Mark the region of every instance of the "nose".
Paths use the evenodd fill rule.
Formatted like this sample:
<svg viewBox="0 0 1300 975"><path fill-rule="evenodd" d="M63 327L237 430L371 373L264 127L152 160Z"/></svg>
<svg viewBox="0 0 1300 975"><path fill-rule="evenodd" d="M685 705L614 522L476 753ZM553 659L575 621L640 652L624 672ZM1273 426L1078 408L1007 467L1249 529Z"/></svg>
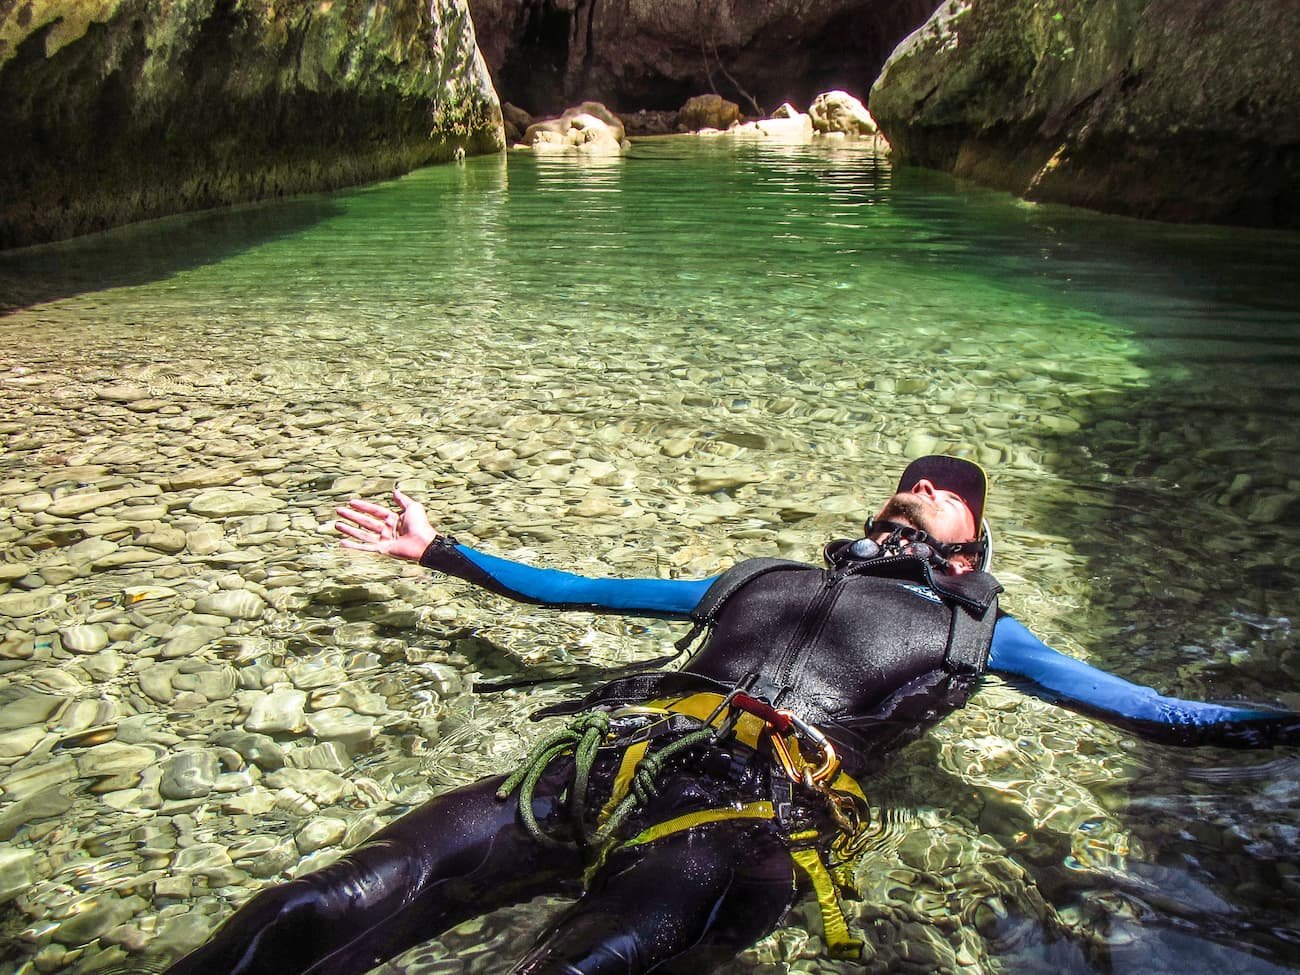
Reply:
<svg viewBox="0 0 1300 975"><path fill-rule="evenodd" d="M931 481L927 479L920 479L915 483L911 489L911 493L921 494L933 498L935 495L935 488Z"/></svg>

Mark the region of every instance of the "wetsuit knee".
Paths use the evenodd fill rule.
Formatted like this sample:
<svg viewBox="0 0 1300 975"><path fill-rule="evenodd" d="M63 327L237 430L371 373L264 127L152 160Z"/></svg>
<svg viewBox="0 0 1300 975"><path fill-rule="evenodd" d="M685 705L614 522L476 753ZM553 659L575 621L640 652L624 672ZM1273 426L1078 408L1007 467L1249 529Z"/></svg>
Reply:
<svg viewBox="0 0 1300 975"><path fill-rule="evenodd" d="M304 878L260 892L225 923L219 936L187 955L166 971L168 975L207 975L216 971L233 975L277 975L285 971L300 971L316 959L321 941L313 935L328 919L331 912L321 909L328 899L326 891Z"/></svg>
<svg viewBox="0 0 1300 975"><path fill-rule="evenodd" d="M561 932L539 944L512 970L517 975L605 975L609 973L631 973L646 971L647 961L640 944L641 932L634 928L629 930L619 917L586 914L567 923Z"/></svg>

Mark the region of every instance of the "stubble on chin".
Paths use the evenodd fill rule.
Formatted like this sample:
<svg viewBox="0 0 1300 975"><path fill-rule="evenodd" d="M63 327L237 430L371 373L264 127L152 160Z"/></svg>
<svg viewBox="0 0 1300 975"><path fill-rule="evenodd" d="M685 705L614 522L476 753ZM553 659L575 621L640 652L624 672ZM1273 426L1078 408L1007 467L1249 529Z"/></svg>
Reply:
<svg viewBox="0 0 1300 975"><path fill-rule="evenodd" d="M887 501L877 516L877 520L899 522L929 533L933 533L924 504L912 494L896 494Z"/></svg>

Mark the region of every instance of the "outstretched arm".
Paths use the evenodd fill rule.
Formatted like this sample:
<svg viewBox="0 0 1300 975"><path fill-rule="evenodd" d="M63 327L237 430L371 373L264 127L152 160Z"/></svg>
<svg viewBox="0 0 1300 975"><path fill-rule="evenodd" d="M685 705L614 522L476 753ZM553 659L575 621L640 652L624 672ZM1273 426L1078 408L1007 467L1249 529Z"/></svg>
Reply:
<svg viewBox="0 0 1300 975"><path fill-rule="evenodd" d="M400 511L395 512L374 503L358 499L338 510L337 530L346 537L342 543L347 548L380 553L418 562L423 566L455 576L512 599L558 608L687 618L714 579L694 580L591 578L549 569L541 569L481 553L433 529L422 506L399 492L393 492Z"/></svg>
<svg viewBox="0 0 1300 975"><path fill-rule="evenodd" d="M1023 689L1039 697L1101 719L1154 740L1177 745L1223 745L1233 747L1266 747L1271 745L1300 743L1300 713L1187 701L1158 694L1154 689L1130 682L1049 648L1013 617L1003 615L996 624L988 669L1019 680Z"/></svg>

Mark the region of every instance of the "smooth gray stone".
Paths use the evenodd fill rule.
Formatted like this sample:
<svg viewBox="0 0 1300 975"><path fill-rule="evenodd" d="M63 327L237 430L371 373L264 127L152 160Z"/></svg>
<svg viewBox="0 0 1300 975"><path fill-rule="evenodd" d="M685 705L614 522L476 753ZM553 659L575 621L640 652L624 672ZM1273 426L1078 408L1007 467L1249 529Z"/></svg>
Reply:
<svg viewBox="0 0 1300 975"><path fill-rule="evenodd" d="M335 772L344 772L351 764L351 758L346 748L337 741L329 741L317 745L295 749L285 755L287 763L296 768L306 768L325 769Z"/></svg>
<svg viewBox="0 0 1300 975"><path fill-rule="evenodd" d="M200 872L232 866L232 861L225 847L218 843L210 842L195 844L178 850L173 860L172 869L177 872Z"/></svg>
<svg viewBox="0 0 1300 975"><path fill-rule="evenodd" d="M302 731L305 727L305 716L306 692L295 689L282 689L264 694L253 700L248 717L244 723L245 729L250 732L271 734Z"/></svg>
<svg viewBox="0 0 1300 975"><path fill-rule="evenodd" d="M244 590L230 590L213 593L202 597L195 603L195 613L226 617L233 620L253 620L261 618L266 607L265 601L254 593Z"/></svg>
<svg viewBox="0 0 1300 975"><path fill-rule="evenodd" d="M36 851L32 849L8 848L0 848L0 905L8 903L31 887L35 882Z"/></svg>
<svg viewBox="0 0 1300 975"><path fill-rule="evenodd" d="M223 636L225 631L221 627L186 624L180 624L173 629L168 640L162 645L161 654L164 658L174 658L188 656Z"/></svg>
<svg viewBox="0 0 1300 975"><path fill-rule="evenodd" d="M81 946L98 938L111 929L127 921L146 906L145 900L137 896L121 898L109 891L103 891L88 898L80 905L83 909L60 923L53 935L54 940L69 946Z"/></svg>
<svg viewBox="0 0 1300 975"><path fill-rule="evenodd" d="M43 725L54 711L65 703L66 699L61 696L22 691L15 693L11 692L0 696L0 731L39 725Z"/></svg>
<svg viewBox="0 0 1300 975"><path fill-rule="evenodd" d="M43 587L36 590L12 592L0 595L0 616L19 618L35 616L47 613L64 605L67 597L50 587Z"/></svg>
<svg viewBox="0 0 1300 975"><path fill-rule="evenodd" d="M43 727L22 727L0 733L0 758L16 758L30 753L48 734Z"/></svg>
<svg viewBox="0 0 1300 975"><path fill-rule="evenodd" d="M269 736L262 734L231 732L219 736L216 743L233 749L246 761L256 765L265 771L274 771L285 766L285 755L283 749Z"/></svg>
<svg viewBox="0 0 1300 975"><path fill-rule="evenodd" d="M110 776L137 773L157 761L162 749L158 746L151 747L111 741L89 748L76 759L78 771L84 777Z"/></svg>
<svg viewBox="0 0 1300 975"><path fill-rule="evenodd" d="M286 507L286 502L274 498L235 491L214 490L202 493L190 501L188 507L191 512L201 516L217 518L270 513Z"/></svg>
<svg viewBox="0 0 1300 975"><path fill-rule="evenodd" d="M29 797L0 806L0 842L11 840L19 830L45 820L60 817L72 807L73 799L64 793L60 787L54 787Z"/></svg>
<svg viewBox="0 0 1300 975"><path fill-rule="evenodd" d="M331 817L323 817L310 822L295 834L295 843L302 854L307 854L329 846L336 845L344 836L347 826L343 820Z"/></svg>
<svg viewBox="0 0 1300 975"><path fill-rule="evenodd" d="M209 749L187 750L169 757L161 763L162 775L159 784L159 791L164 798L178 800L204 797L213 790L221 769L215 752Z"/></svg>
<svg viewBox="0 0 1300 975"><path fill-rule="evenodd" d="M13 772L0 780L0 788L5 799L15 801L28 798L77 777L76 761L70 756L64 755L57 758Z"/></svg>
<svg viewBox="0 0 1300 975"><path fill-rule="evenodd" d="M330 771L322 769L299 769L286 767L266 776L264 781L267 787L271 788L295 790L311 798L322 805L330 805L351 792L351 785L340 776Z"/></svg>
<svg viewBox="0 0 1300 975"><path fill-rule="evenodd" d="M95 624L83 624L59 629L61 644L67 649L78 653L93 654L102 650L109 644L109 638L103 627Z"/></svg>

